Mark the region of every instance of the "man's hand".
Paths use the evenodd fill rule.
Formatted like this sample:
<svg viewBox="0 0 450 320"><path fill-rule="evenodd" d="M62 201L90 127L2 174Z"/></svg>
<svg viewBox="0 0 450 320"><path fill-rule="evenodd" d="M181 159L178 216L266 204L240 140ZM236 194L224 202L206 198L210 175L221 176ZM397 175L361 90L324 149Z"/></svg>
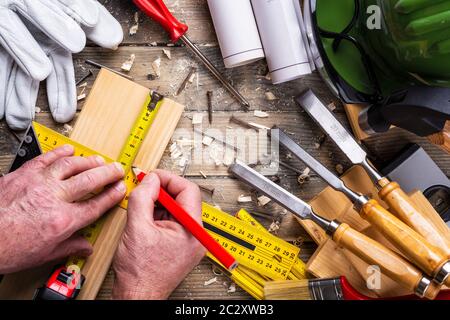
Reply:
<svg viewBox="0 0 450 320"><path fill-rule="evenodd" d="M147 176L139 186L131 193L128 208L128 218L127 225L117 252L113 266L115 271L116 277L113 293L114 299L167 299L171 293L187 275L200 261L205 254L205 250L200 243L165 211L156 209L154 205L158 198L160 186L167 190L183 208L201 224L201 197L199 189L196 185L182 178L164 171L158 170Z"/></svg>
<svg viewBox="0 0 450 320"><path fill-rule="evenodd" d="M124 183L120 180L123 176L123 168L118 164L105 165L104 160L97 156L85 158L79 157L72 157L74 151L71 146L66 146L42 155L27 163L16 171L0 179L0 274L10 273L39 265L74 254L86 256L91 254L92 249L89 243L75 232L95 221L109 209L118 203L124 196L126 191ZM81 200L91 193L111 184L103 192L87 200Z"/></svg>

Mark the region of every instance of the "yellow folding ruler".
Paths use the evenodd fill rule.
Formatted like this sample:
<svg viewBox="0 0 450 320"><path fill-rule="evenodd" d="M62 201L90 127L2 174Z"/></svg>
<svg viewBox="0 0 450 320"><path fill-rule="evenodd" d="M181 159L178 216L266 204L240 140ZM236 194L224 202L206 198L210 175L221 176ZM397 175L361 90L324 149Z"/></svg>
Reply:
<svg viewBox="0 0 450 320"><path fill-rule="evenodd" d="M217 241L229 252L235 257L239 264L257 272L262 275L274 280L282 280L287 278L298 257L300 249L297 247L288 243L281 239L266 232L259 230L247 222L238 219L206 203L202 204L202 218L204 227L213 237Z"/></svg>
<svg viewBox="0 0 450 320"><path fill-rule="evenodd" d="M130 169L136 157L143 140L148 132L162 103L163 97L154 91L148 97L139 115L123 148L117 161L121 163L124 168L125 174L124 180L128 190L127 195L120 204L121 207L126 209L128 204L128 196L137 184L134 176ZM42 152L44 153L67 144L74 146L74 155L79 156L86 157L94 155L101 155L108 164L115 161L101 154L100 153L85 146L38 123L34 122L33 125L34 132L39 143ZM94 244L101 230L104 219L102 218L79 232L92 244ZM85 258L74 257L70 257L65 266L76 266L81 270L85 262Z"/></svg>

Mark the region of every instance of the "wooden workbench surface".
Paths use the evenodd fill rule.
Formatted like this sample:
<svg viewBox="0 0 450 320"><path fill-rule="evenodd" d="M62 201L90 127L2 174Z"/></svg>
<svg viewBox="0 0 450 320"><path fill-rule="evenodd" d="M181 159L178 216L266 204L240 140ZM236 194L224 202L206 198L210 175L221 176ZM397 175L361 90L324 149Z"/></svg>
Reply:
<svg viewBox="0 0 450 320"><path fill-rule="evenodd" d="M184 47L176 46L167 47L168 37L161 27L144 16L140 16L139 30L135 36L129 36L128 31L134 23L134 15L137 10L131 1L101 0L120 22L126 35L123 45L115 52L90 46L74 57L77 78L81 78L90 67L84 64L84 59L92 59L118 70L124 61L132 54L136 54L136 61L130 74L137 82L171 97L188 74L191 66L198 67L198 78L179 96L171 98L187 106L186 112L178 128L192 131L191 119L194 112L203 112L207 118L207 104L206 91L211 90L214 94L214 121L210 127L204 120L204 128L225 128L232 113L245 120L257 122L267 126L278 125L288 131L314 155L330 168L334 168L341 163L345 169L350 165L331 141L325 141L319 149L316 145L323 133L293 101L293 97L309 87L313 88L325 102L330 103L335 100L317 73L285 84L274 86L265 78L267 67L264 61L225 71L207 6L206 0L164 0L175 16L190 26L189 36L250 102L251 108L268 112L271 117L263 119L254 118L253 112L245 113L203 66ZM214 274L209 262L205 260L192 272L172 295L173 299L245 299L250 297L238 287L235 293L226 293L231 281L224 276ZM185 176L201 185L213 187L217 190L213 199L205 192L204 200L216 204L226 211L232 213L238 209L237 197L241 194L250 194L251 190L242 184L229 177L224 166L217 167L212 163L201 166L192 166L187 171ZM377 156L375 162L379 164L393 156L409 142L419 142L448 176L450 172L450 157L424 140L397 128L388 133L369 138L365 143L370 152ZM280 170L280 184L308 201L326 185L313 173L310 181L299 187L297 176L293 171ZM5 172L18 146L18 141L8 130L5 123L0 122L0 169ZM279 231L290 240L303 237L301 257L305 262L316 247L299 227ZM267 226L283 211L272 203L263 208L251 203L244 206L251 212L259 212L258 219ZM37 104L41 111L36 116L38 121L60 131L65 128L52 122L48 109L43 87ZM161 78L149 81L147 77L152 71L151 62L161 57ZM114 275L110 272L99 295L100 299L109 299ZM167 151L159 167L181 173L179 166L175 165ZM346 121L343 108L335 101L337 107L334 111L341 120ZM299 162L284 157L283 160L302 170L305 166ZM274 101L267 101L264 94L270 90L278 99ZM170 49L172 56L171 61L163 54L162 49ZM218 281L206 287L204 282L216 276ZM93 83L93 77L88 80L87 93ZM205 180L200 174L199 169L209 177Z"/></svg>

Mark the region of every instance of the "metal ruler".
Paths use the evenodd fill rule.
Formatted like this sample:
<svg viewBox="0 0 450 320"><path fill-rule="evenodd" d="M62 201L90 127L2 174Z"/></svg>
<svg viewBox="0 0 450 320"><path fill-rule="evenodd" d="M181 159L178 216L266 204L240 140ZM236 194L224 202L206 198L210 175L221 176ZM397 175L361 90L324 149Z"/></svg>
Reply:
<svg viewBox="0 0 450 320"><path fill-rule="evenodd" d="M202 218L204 227L213 237L217 241L236 259L239 264L257 272L262 275L274 280L283 280L287 278L293 266L297 260L300 249L269 233L262 231L246 222L238 219L206 203L202 204Z"/></svg>
<svg viewBox="0 0 450 320"><path fill-rule="evenodd" d="M61 146L68 144L74 146L74 156L88 157L94 155L99 155L103 157L106 163L111 163L115 161L108 157L46 127L38 123L33 122L31 127L29 128L10 169L10 172L19 168L24 162L28 161L42 153L45 153ZM153 91L148 97L134 125L117 161L121 163L124 168L125 174L124 180L127 187L127 194L120 204L121 207L126 209L128 204L128 195L138 183L130 169L136 157L143 140L148 132L163 101L163 96ZM96 222L81 230L80 234L93 245L95 242L101 230L105 218L101 218ZM73 268L74 266L81 270L86 260L82 258L74 256L68 259L66 266Z"/></svg>

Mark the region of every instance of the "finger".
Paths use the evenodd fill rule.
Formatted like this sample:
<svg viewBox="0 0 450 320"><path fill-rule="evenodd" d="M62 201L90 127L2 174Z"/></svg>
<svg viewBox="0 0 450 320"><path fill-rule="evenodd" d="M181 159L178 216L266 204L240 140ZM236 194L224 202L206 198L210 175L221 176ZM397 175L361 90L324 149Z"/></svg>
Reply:
<svg viewBox="0 0 450 320"><path fill-rule="evenodd" d="M72 120L76 113L77 105L77 97L73 62L72 55L70 52L58 46L53 45L53 47L49 51L49 55L53 68L46 82L47 86L47 93L50 110L55 121L59 123L66 123Z"/></svg>
<svg viewBox="0 0 450 320"><path fill-rule="evenodd" d="M88 241L80 235L76 234L59 244L48 257L48 261L53 261L62 259L73 255L85 257L91 255L93 251L92 247Z"/></svg>
<svg viewBox="0 0 450 320"><path fill-rule="evenodd" d="M10 128L14 130L26 130L35 116L35 109L39 87L39 82L34 80L15 64L12 70L10 76L6 93L5 106L5 114L6 120Z"/></svg>
<svg viewBox="0 0 450 320"><path fill-rule="evenodd" d="M26 163L21 169L34 168L45 168L47 167L56 161L62 158L72 156L74 152L74 147L70 145L66 145L47 152Z"/></svg>
<svg viewBox="0 0 450 320"><path fill-rule="evenodd" d="M83 27L88 39L89 39L98 45L104 48L113 49L117 49L122 41L124 36L122 27L118 21L111 15L105 7L100 4L101 3L95 2L99 10L99 19L97 24L93 27Z"/></svg>
<svg viewBox="0 0 450 320"><path fill-rule="evenodd" d="M137 226L145 222L153 223L154 219L154 215L155 203L157 200L159 195L160 183L158 176L150 172L144 179L132 192L129 199L128 206L128 221L129 225L133 226Z"/></svg>
<svg viewBox="0 0 450 320"><path fill-rule="evenodd" d="M70 17L60 8L58 4L53 1L47 0L36 0L34 1L15 1L15 10L22 16L63 48L73 53L78 53L86 46L86 38L85 34L77 22Z"/></svg>
<svg viewBox="0 0 450 320"><path fill-rule="evenodd" d="M60 4L62 9L66 14L70 16L76 21L80 23L81 25L89 27L94 27L98 23L99 19L99 10L96 1L90 0L79 0L75 1L71 0L58 0Z"/></svg>
<svg viewBox="0 0 450 320"><path fill-rule="evenodd" d="M47 168L49 175L56 179L63 180L67 179L73 176L88 170L104 165L105 161L102 157L98 156L92 156L87 158L81 157L67 157L60 159L56 161Z"/></svg>
<svg viewBox="0 0 450 320"><path fill-rule="evenodd" d="M83 172L66 180L61 183L64 199L70 202L75 202L96 191L107 186L108 185L114 183L123 178L124 174L124 170L121 164L117 163L113 163L108 165L97 167Z"/></svg>
<svg viewBox="0 0 450 320"><path fill-rule="evenodd" d="M9 11L2 11L2 17L0 20L0 43L2 46L11 56L23 71L37 81L41 81L45 79L51 71L51 65L49 60L33 36L24 24L18 15L12 11L8 10Z"/></svg>
<svg viewBox="0 0 450 320"><path fill-rule="evenodd" d="M119 203L124 197L126 193L126 187L123 181L119 181L110 187L107 188L99 194L87 200L74 204L75 208L74 213L76 217L73 228L75 230L79 230L87 226L96 221L104 214L109 210Z"/></svg>
<svg viewBox="0 0 450 320"><path fill-rule="evenodd" d="M172 195L179 204L194 218L199 222L201 221L201 194L198 186L195 184L183 178L164 170L157 170L153 172L157 174L161 182L161 186L171 195Z"/></svg>

